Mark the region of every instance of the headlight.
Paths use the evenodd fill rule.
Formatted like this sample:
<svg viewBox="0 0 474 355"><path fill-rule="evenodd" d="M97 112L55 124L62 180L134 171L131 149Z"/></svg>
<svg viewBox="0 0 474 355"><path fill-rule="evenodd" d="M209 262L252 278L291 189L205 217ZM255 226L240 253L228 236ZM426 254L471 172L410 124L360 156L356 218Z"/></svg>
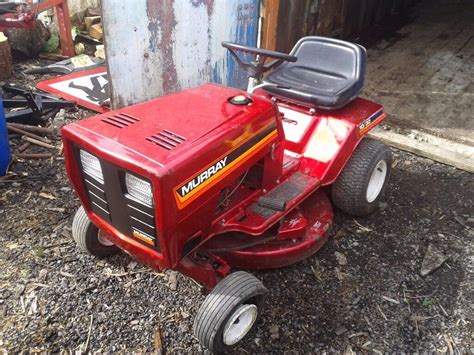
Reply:
<svg viewBox="0 0 474 355"><path fill-rule="evenodd" d="M138 201L145 204L149 206L153 206L153 201L152 188L150 183L133 175L126 173L125 179L127 191L129 195Z"/></svg>
<svg viewBox="0 0 474 355"><path fill-rule="evenodd" d="M104 182L102 171L99 159L91 154L83 150L80 150L80 158L82 166L84 172L96 180L103 184Z"/></svg>

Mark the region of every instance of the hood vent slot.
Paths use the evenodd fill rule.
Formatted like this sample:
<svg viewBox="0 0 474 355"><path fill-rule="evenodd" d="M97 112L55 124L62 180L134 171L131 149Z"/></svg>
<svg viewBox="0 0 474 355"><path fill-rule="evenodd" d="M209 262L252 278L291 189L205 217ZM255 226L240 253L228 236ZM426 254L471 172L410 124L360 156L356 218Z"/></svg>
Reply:
<svg viewBox="0 0 474 355"><path fill-rule="evenodd" d="M171 150L186 140L186 138L171 131L166 129L146 138L146 140L155 144L167 150Z"/></svg>
<svg viewBox="0 0 474 355"><path fill-rule="evenodd" d="M133 124L139 122L139 119L133 116L123 113L118 113L111 116L101 119L101 121L110 125L114 126L118 128L124 128Z"/></svg>

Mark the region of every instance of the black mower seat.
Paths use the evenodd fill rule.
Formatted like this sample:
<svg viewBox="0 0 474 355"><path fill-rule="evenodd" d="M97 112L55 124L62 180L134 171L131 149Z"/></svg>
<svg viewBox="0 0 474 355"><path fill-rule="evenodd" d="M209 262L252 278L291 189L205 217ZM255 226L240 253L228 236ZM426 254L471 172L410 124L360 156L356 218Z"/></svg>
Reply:
<svg viewBox="0 0 474 355"><path fill-rule="evenodd" d="M264 83L275 84L279 86L262 86L263 90L275 96L309 105L313 107L331 110L337 109L349 103L359 95L363 88L366 69L366 50L362 46L337 39L313 36L301 38L290 53L298 58L295 63L284 63L264 79Z"/></svg>

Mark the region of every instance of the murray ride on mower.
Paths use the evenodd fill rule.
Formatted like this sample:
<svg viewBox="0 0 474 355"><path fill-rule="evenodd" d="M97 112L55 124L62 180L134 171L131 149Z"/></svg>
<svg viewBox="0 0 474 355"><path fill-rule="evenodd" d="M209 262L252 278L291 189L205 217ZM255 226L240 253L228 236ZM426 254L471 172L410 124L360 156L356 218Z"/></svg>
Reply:
<svg viewBox="0 0 474 355"><path fill-rule="evenodd" d="M290 55L226 42L222 43L250 78L247 92L215 84L208 84L69 124L62 130L67 173L82 203L74 218L72 232L79 247L94 256L105 257L122 249L154 270L173 269L205 285L210 291L195 318L194 333L204 347L212 351L222 351L240 341L254 325L267 290L257 278L241 269L262 269L282 267L302 260L314 254L327 240L333 221L332 204L347 213L362 217L375 209L385 190L391 169L391 152L386 145L363 136L386 117L382 105L358 97L363 88L366 64L366 50L358 45L330 38L306 37L297 43ZM247 63L242 53L255 59Z"/></svg>

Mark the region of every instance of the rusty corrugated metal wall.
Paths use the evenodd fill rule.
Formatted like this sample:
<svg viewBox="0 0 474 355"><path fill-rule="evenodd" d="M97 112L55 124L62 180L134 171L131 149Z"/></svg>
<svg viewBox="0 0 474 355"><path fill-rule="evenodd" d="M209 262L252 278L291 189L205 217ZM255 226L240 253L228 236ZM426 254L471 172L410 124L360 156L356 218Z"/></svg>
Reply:
<svg viewBox="0 0 474 355"><path fill-rule="evenodd" d="M253 46L257 43L259 0L158 0L136 1L102 0L103 19L112 103L115 108L129 105L198 85L205 82L215 82L238 87L246 87L246 76L238 70L234 61L221 46L221 41L232 41Z"/></svg>

